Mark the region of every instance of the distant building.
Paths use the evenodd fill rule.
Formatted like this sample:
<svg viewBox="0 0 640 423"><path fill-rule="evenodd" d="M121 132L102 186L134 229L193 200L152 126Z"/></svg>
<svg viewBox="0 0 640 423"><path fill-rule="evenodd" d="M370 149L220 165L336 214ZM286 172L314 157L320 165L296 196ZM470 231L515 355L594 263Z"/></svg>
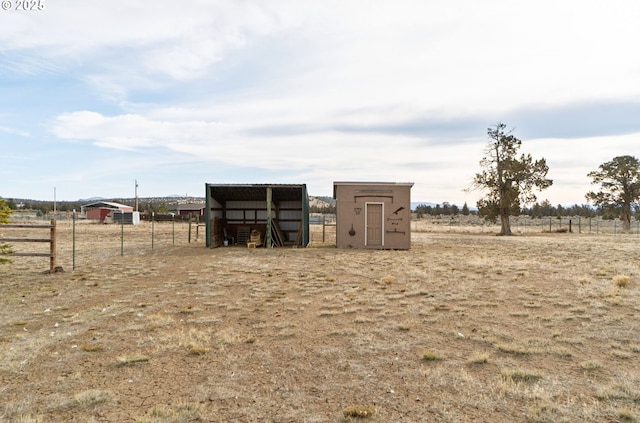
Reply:
<svg viewBox="0 0 640 423"><path fill-rule="evenodd" d="M132 213L134 207L114 202L102 201L97 202L91 203L81 206L81 217L92 220L98 220L96 221L104 222L107 218L112 217L113 212L128 213Z"/></svg>
<svg viewBox="0 0 640 423"><path fill-rule="evenodd" d="M205 215L206 205L204 202L198 203L181 204L177 206L177 216L190 216L188 215L195 216L201 217Z"/></svg>
<svg viewBox="0 0 640 423"><path fill-rule="evenodd" d="M364 182L334 182L334 197L336 201L336 244L338 248L397 249L410 249L411 234L410 230L411 214L410 190L414 183Z"/></svg>

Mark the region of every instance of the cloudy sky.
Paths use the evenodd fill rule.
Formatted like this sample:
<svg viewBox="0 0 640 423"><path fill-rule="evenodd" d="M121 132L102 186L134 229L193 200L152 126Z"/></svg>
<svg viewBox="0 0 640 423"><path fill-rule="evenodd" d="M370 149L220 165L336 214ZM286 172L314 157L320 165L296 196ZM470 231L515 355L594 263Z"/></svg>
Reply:
<svg viewBox="0 0 640 423"><path fill-rule="evenodd" d="M92 197L133 197L135 179L141 197L180 194L204 196L204 183L307 183L310 195L332 195L333 181L372 181L415 182L411 200L474 205L481 193L467 191L487 143L487 128L502 120L522 142L522 151L546 159L555 185L537 196L557 204L585 203L584 193L593 188L586 174L617 155L640 155L640 56L636 50L640 34L638 0L450 0L383 1L337 0L194 0L145 2L126 0L40 0L43 10L17 10L18 0L5 0L0 11L0 197L50 199L69 200Z"/></svg>

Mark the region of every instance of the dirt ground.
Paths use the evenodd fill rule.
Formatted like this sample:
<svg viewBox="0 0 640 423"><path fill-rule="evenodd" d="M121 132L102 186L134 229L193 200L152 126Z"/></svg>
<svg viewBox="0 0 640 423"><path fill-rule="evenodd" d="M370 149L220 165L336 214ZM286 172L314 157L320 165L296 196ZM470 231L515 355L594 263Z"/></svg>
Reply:
<svg viewBox="0 0 640 423"><path fill-rule="evenodd" d="M201 237L188 244L186 225L154 224L152 242L150 222L136 227L78 224L74 249L70 222L58 224L58 263L65 271L47 275L48 259L16 257L12 265L0 265L0 422L551 422L640 422L640 238L632 236L527 233L512 237L495 237L484 227L482 233L415 226L410 251L337 250L315 228L310 249L205 248ZM21 250L40 248L26 243L15 246Z"/></svg>

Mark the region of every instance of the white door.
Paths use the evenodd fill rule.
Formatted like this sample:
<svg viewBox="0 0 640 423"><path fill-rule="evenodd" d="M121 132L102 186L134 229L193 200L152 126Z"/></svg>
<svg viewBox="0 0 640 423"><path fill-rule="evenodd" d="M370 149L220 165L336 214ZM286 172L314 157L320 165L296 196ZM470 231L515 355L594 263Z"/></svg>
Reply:
<svg viewBox="0 0 640 423"><path fill-rule="evenodd" d="M365 221L366 229L366 235L365 244L366 246L381 247L384 243L384 239L383 235L384 231L383 218L383 203L366 203L366 223Z"/></svg>

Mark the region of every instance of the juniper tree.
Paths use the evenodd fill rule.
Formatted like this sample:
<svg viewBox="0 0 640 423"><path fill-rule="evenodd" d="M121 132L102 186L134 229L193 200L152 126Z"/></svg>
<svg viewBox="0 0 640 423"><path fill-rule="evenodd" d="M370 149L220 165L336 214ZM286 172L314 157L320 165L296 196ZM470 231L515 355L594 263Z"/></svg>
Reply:
<svg viewBox="0 0 640 423"><path fill-rule="evenodd" d="M640 161L632 156L626 155L615 157L610 161L604 163L599 166L599 170L590 172L587 176L593 179L592 184L600 184L601 188L600 192L588 192L586 195L587 200L592 201L595 205L606 209L619 210L624 230L629 231L633 206L637 207L640 200Z"/></svg>
<svg viewBox="0 0 640 423"><path fill-rule="evenodd" d="M507 130L504 123L499 122L495 126L487 129L489 140L484 157L480 160L481 172L476 174L472 183L472 187L485 193L484 197L477 202L478 214L488 220L495 223L499 217L501 224L500 235L512 235L509 218L513 215L518 215L523 205L536 201L534 189L543 190L552 185L553 181L546 178L549 169L544 158L534 161L530 154L522 154L519 158L517 154L522 142Z"/></svg>

